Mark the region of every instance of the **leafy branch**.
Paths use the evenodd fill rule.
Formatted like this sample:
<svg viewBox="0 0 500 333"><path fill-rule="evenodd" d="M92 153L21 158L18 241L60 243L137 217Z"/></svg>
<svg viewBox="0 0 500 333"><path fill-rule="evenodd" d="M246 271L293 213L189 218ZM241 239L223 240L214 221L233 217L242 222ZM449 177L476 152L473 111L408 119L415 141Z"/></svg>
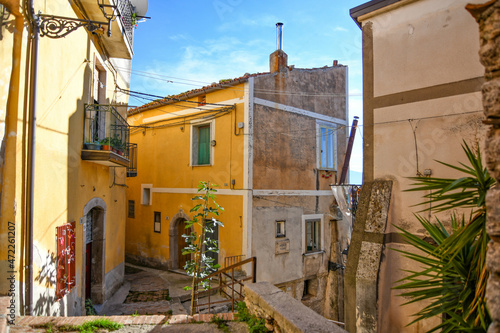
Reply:
<svg viewBox="0 0 500 333"><path fill-rule="evenodd" d="M224 209L215 201L216 197L215 194L217 185L202 181L199 183L197 193L201 193L192 198L193 201L201 201L189 211L195 213L192 219L186 222L186 229L194 230L193 226L197 225L200 230L199 236L196 231L181 236L185 238L187 244L181 253L184 255L191 254L191 260L188 260L184 268L188 274L193 277L192 286L184 288L187 290L192 289L191 308L191 315L194 315L194 306L196 291L200 287L207 291L210 285L210 281L205 278L220 267L209 254L219 252L219 245L217 240L210 237L214 232L218 226L223 227L224 225L217 218ZM202 279L199 284L195 282L199 279Z"/></svg>

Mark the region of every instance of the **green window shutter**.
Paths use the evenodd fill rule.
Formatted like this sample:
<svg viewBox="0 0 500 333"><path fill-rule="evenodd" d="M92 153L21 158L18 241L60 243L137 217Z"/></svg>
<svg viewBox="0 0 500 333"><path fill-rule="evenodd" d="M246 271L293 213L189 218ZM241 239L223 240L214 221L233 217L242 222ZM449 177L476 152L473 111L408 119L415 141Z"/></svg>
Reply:
<svg viewBox="0 0 500 333"><path fill-rule="evenodd" d="M199 165L210 164L210 126L203 126L198 128L198 140L199 138L198 147L198 163Z"/></svg>

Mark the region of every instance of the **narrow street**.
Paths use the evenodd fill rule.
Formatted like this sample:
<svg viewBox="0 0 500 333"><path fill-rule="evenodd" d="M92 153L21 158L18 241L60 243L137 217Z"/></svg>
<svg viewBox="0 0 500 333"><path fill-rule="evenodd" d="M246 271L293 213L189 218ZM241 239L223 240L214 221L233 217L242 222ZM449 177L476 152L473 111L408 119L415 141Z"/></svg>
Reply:
<svg viewBox="0 0 500 333"><path fill-rule="evenodd" d="M217 326L210 322L209 316L201 314L192 318L188 317L190 302L190 291L186 291L183 287L191 285L191 278L181 273L166 271L126 264L124 284L104 305L95 307L99 315L90 317L19 317L15 326L10 326L10 332L48 332L49 323L54 327L65 325L80 325L90 319L106 318L124 325L124 327L114 332L123 333L140 333L153 332L157 333L170 332L222 332ZM248 326L244 322L228 321L229 332L243 333L248 332ZM233 315L227 312L227 308L220 307L214 310L225 311L219 315L232 320ZM215 299L219 299L219 296L211 296ZM106 332L105 329L98 332Z"/></svg>

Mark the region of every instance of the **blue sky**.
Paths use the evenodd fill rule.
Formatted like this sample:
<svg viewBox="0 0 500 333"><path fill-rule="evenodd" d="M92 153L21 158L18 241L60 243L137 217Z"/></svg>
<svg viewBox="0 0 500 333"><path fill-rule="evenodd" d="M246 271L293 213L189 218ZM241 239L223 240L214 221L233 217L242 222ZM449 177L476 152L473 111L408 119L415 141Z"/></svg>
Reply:
<svg viewBox="0 0 500 333"><path fill-rule="evenodd" d="M139 23L135 33L131 90L162 96L170 95L197 88L224 79L238 77L244 74L269 71L269 56L276 48L276 22L283 22L283 49L288 55L288 64L301 68L331 66L334 59L349 67L349 117L362 116L362 86L361 31L349 15L349 9L366 2L350 0L345 1L317 0L309 2L294 0L257 1L245 0L208 0L177 1L149 0L148 14L152 19ZM351 170L362 172L361 127L357 131L355 146L351 160ZM131 97L128 104L137 106L148 102Z"/></svg>

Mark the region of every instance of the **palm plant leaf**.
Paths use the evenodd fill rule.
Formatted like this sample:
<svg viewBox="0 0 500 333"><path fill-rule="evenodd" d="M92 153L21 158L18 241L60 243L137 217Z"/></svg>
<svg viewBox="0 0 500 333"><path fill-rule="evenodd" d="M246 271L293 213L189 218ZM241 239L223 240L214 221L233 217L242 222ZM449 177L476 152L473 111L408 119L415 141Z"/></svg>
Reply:
<svg viewBox="0 0 500 333"><path fill-rule="evenodd" d="M441 212L458 208L470 208L471 212L468 219L453 214L451 218L452 232L448 232L441 221L436 218L435 224L423 217L415 215L419 222L430 236L432 241L425 240L405 230L398 228L401 234L409 244L421 252L398 250L403 256L419 264L420 270L406 271L409 275L398 281L395 289L403 291L400 295L410 299L404 304L427 301L427 305L414 314L415 318L410 324L436 316L442 316L442 322L429 331L454 332L486 332L491 320L485 304L485 292L488 275L485 264L486 252L489 237L485 230L486 216L485 198L488 190L495 185L495 180L489 176L487 169L483 167L479 149L474 152L465 142L462 146L470 165L461 164L457 166L442 162L438 163L466 174L459 179L443 178L412 177L413 187L406 191L429 191L423 196L424 201L416 206L427 206L421 211Z"/></svg>

